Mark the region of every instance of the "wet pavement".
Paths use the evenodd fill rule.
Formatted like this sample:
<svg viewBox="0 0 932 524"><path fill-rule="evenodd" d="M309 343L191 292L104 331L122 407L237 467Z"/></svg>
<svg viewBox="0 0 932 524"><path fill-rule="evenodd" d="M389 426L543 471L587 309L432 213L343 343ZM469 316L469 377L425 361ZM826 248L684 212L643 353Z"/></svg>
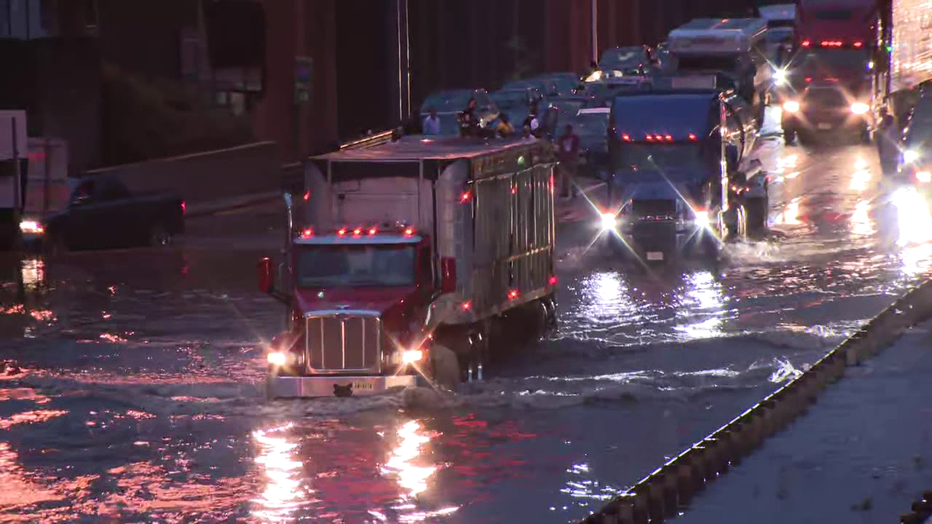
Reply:
<svg viewBox="0 0 932 524"><path fill-rule="evenodd" d="M512 349L486 382L466 386L454 397L439 399L415 391L375 398L269 402L263 397L264 345L283 325L283 308L256 290L255 263L260 256L276 254L282 236L280 207L270 204L191 221L184 243L166 251L133 250L70 254L55 260L5 258L0 263L0 459L0 519L33 522L72 520L98 521L415 522L565 522L584 515L685 447L714 430L812 362L893 300L906 286L932 273L932 221L924 204L882 182L874 149L869 146L784 147L778 139L763 143L758 154L771 175L771 231L767 237L729 245L719 267L684 264L644 268L618 264L594 245L598 216L582 200L559 229L560 324L557 333L537 346Z"/></svg>

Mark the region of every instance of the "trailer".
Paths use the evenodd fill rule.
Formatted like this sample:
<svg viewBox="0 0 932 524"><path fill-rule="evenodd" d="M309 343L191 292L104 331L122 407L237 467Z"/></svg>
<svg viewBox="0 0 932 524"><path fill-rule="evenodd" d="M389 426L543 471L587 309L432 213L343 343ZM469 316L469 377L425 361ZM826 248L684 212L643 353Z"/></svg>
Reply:
<svg viewBox="0 0 932 524"><path fill-rule="evenodd" d="M540 332L555 321L555 300L553 171L555 162L551 143L537 140L492 140L412 136L373 148L338 152L310 159L305 166L304 193L294 200L288 195L290 223L284 258L275 270L267 258L260 265L260 287L288 305L288 328L269 348L269 393L273 398L368 394L416 384L418 375L429 380L438 365L436 355L445 350L456 355L463 381L482 378L492 341L506 330L517 331L513 323L530 322Z"/></svg>

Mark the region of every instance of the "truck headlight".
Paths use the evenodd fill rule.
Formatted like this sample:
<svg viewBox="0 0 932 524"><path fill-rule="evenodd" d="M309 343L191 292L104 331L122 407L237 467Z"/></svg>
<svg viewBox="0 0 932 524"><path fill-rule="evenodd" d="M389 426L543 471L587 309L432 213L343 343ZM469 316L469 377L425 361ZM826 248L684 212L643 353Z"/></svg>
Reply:
<svg viewBox="0 0 932 524"><path fill-rule="evenodd" d="M932 172L928 171L918 171L915 175L916 180L921 183L927 184L932 183Z"/></svg>
<svg viewBox="0 0 932 524"><path fill-rule="evenodd" d="M603 231L607 231L614 230L617 225L617 218L615 214L611 213L603 213L601 216L601 227Z"/></svg>
<svg viewBox="0 0 932 524"><path fill-rule="evenodd" d="M267 359L269 364L280 367L285 366L288 362L288 356L283 352L278 351L274 351L267 354Z"/></svg>
<svg viewBox="0 0 932 524"><path fill-rule="evenodd" d="M856 102L852 104L850 109L853 114L858 115L862 115L867 113L870 109L870 105L860 102Z"/></svg>
<svg viewBox="0 0 932 524"><path fill-rule="evenodd" d="M695 225L699 228L708 228L710 225L709 216L707 211L701 210L703 211L695 211L694 214L695 215L694 220Z"/></svg>
<svg viewBox="0 0 932 524"><path fill-rule="evenodd" d="M19 225L21 232L25 234L43 234L44 230L43 226L37 221L33 220L22 220Z"/></svg>
<svg viewBox="0 0 932 524"><path fill-rule="evenodd" d="M401 359L403 364L412 364L418 362L423 359L423 352L420 350L404 350L402 352Z"/></svg>
<svg viewBox="0 0 932 524"><path fill-rule="evenodd" d="M912 163L917 161L921 157L918 151L912 149L908 149L903 152L903 159L904 163Z"/></svg>
<svg viewBox="0 0 932 524"><path fill-rule="evenodd" d="M800 110L800 106L799 102L793 100L789 100L785 102L782 106L784 110L790 113L795 113Z"/></svg>

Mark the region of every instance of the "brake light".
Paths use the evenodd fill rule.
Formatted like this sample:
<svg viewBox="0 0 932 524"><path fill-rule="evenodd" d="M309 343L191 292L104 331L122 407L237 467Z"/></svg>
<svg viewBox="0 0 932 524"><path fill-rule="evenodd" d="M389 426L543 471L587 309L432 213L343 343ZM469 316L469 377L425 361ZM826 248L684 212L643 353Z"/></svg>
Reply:
<svg viewBox="0 0 932 524"><path fill-rule="evenodd" d="M360 228L355 228L353 232L354 236L358 236L361 235L362 231L362 229Z"/></svg>
<svg viewBox="0 0 932 524"><path fill-rule="evenodd" d="M810 47L811 43L811 41L809 40L805 40L801 42L801 46L804 47Z"/></svg>
<svg viewBox="0 0 932 524"><path fill-rule="evenodd" d="M840 41L834 40L825 40L821 41L821 46L824 47L840 47L844 44Z"/></svg>

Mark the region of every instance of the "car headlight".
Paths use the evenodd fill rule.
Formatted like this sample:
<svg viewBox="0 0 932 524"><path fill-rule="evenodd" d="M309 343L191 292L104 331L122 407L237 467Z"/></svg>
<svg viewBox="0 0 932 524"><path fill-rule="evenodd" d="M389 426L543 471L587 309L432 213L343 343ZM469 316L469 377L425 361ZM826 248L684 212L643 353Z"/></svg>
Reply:
<svg viewBox="0 0 932 524"><path fill-rule="evenodd" d="M702 228L708 228L710 225L709 216L707 211L702 210L700 211L694 211L694 222L697 227Z"/></svg>
<svg viewBox="0 0 932 524"><path fill-rule="evenodd" d="M615 214L606 212L601 215L601 226L603 231L607 231L616 229L617 223L617 218Z"/></svg>
<svg viewBox="0 0 932 524"><path fill-rule="evenodd" d="M782 69L775 69L773 73L773 80L776 85L781 85L785 84L787 75L786 70Z"/></svg>
<svg viewBox="0 0 932 524"><path fill-rule="evenodd" d="M860 102L856 102L852 104L850 109L853 114L858 115L862 115L867 113L870 109L870 105Z"/></svg>
<svg viewBox="0 0 932 524"><path fill-rule="evenodd" d="M795 113L800 110L800 106L799 102L792 100L784 102L783 107L784 110L790 113Z"/></svg>
<svg viewBox="0 0 932 524"><path fill-rule="evenodd" d="M932 183L932 172L926 171L918 171L915 175L916 180L921 183L926 183L924 184Z"/></svg>
<svg viewBox="0 0 932 524"><path fill-rule="evenodd" d="M903 151L903 159L904 163L912 163L916 161L921 157L918 151L910 149Z"/></svg>
<svg viewBox="0 0 932 524"><path fill-rule="evenodd" d="M40 234L44 233L44 228L38 221L32 220L24 220L20 222L20 229L22 233L27 234Z"/></svg>

